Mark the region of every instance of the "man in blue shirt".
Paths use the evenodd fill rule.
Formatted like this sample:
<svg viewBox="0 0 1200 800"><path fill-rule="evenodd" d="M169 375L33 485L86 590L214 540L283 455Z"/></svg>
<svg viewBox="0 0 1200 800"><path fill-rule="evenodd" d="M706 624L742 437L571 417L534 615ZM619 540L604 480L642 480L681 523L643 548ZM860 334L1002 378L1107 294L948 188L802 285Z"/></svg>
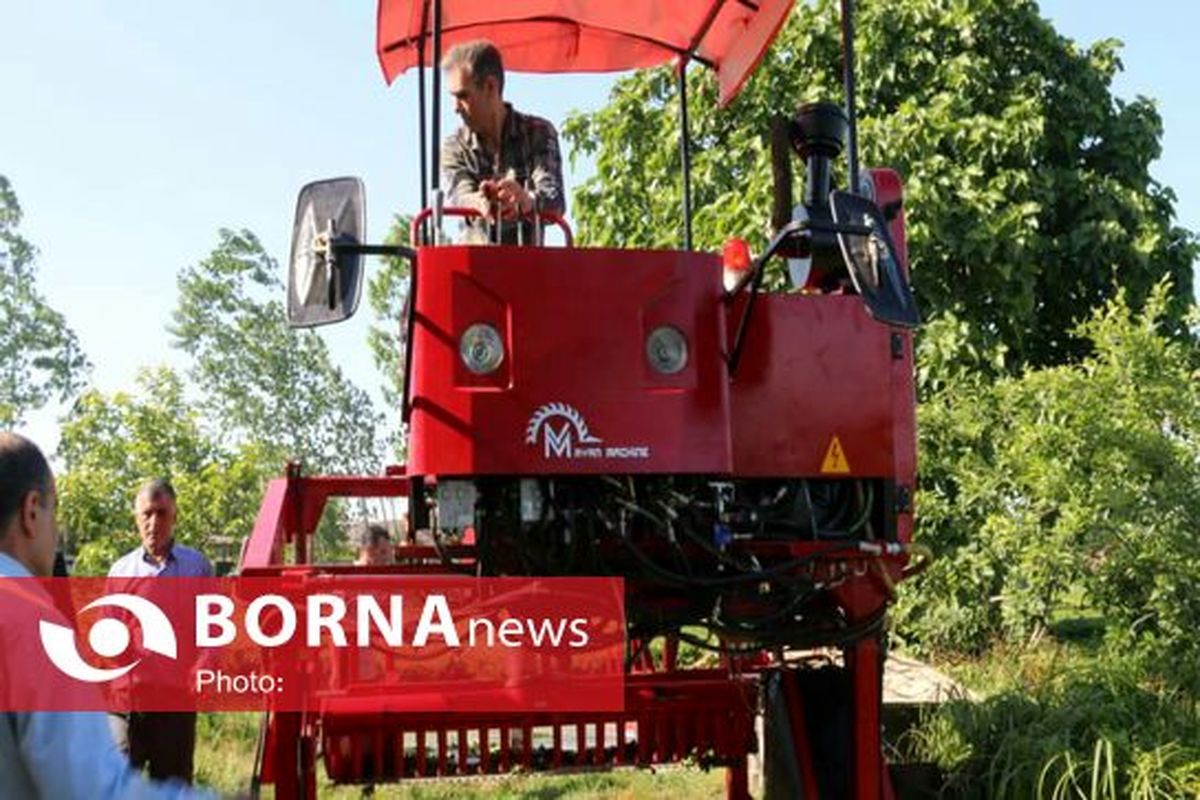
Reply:
<svg viewBox="0 0 1200 800"><path fill-rule="evenodd" d="M115 561L109 572L109 578L179 577L190 578L213 577L213 569L207 558L198 551L174 542L174 531L177 515L175 490L167 480L159 478L145 483L136 494L134 508L136 522L142 545ZM177 778L190 783L193 777L196 724L196 712L131 712L127 714L114 714L110 718L113 734L119 747L126 752L135 768L147 767L153 779ZM147 679L144 674L132 678L136 703L136 681Z"/></svg>
<svg viewBox="0 0 1200 800"><path fill-rule="evenodd" d="M114 745L103 712L19 712L0 709L0 798L67 800L196 800L214 796L179 784L153 784L136 773ZM53 474L40 450L31 441L11 433L0 433L0 601L14 611L17 604L36 603L40 612L61 624L65 622L46 593L13 579L52 576L58 535L56 521L57 496ZM22 640L23 632L0 625L0 676L11 678L29 665L21 655L39 643ZM29 685L36 686L46 683L35 679Z"/></svg>

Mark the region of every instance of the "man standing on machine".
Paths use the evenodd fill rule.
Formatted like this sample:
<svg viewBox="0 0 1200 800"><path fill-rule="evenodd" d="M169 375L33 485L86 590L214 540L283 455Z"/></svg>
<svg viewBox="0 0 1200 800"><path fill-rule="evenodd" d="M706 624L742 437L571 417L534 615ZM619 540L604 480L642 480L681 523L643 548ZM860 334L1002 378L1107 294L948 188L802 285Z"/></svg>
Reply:
<svg viewBox="0 0 1200 800"><path fill-rule="evenodd" d="M519 112L503 100L504 70L499 50L489 41L477 41L460 44L449 51L442 63L456 112L464 123L444 141L441 153L442 174L450 205L474 208L487 218L468 223L470 241L488 241L487 222L500 224L500 242L517 243L519 237L532 245L539 230L531 222L538 211L565 212L561 157L557 132L549 121Z"/></svg>

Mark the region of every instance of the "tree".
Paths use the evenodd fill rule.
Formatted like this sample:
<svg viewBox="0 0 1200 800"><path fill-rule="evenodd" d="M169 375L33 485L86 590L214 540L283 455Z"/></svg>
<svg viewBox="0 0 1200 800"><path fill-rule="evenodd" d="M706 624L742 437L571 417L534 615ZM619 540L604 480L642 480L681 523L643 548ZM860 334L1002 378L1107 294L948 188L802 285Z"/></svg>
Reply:
<svg viewBox="0 0 1200 800"><path fill-rule="evenodd" d="M1178 334L1190 297L1197 239L1173 223L1175 196L1152 179L1147 168L1159 156L1162 122L1150 99L1120 100L1111 95L1111 79L1121 67L1116 40L1104 40L1083 51L1042 19L1033 0L908 0L903 3L861 0L857 21L862 162L896 167L905 179L910 255L916 292L928 319L949 311L968 324L979 348L1004 343L1010 365L1056 363L1080 357L1088 345L1070 331L1123 287L1129 304L1140 309L1161 277L1172 281L1163 324ZM767 136L770 118L806 100L841 99L839 32L836 3L820 0L799 5L757 71L730 108L717 110L715 82L707 69L689 71L696 245L716 250L729 235L745 236L763 244L772 197ZM595 156L596 174L576 191L573 204L582 242L626 246L678 246L681 237L678 102L674 77L667 68L636 73L617 82L606 108L572 116L562 128L573 153Z"/></svg>
<svg viewBox="0 0 1200 800"><path fill-rule="evenodd" d="M337 366L323 340L313 332L289 329L281 299L284 292L277 263L267 255L256 237L248 231L221 230L219 246L203 262L182 271L178 279L179 298L171 329L177 346L194 358L189 374L201 392L203 412L216 428L236 441L274 450L281 457L301 458L313 470L351 472L377 470L379 458L376 431L379 420L368 395L350 381Z"/></svg>
<svg viewBox="0 0 1200 800"><path fill-rule="evenodd" d="M16 231L22 215L16 195L7 178L0 174L0 428L10 428L21 424L29 412L42 407L52 400L66 401L80 389L90 367L76 336L59 313L49 306L36 288L36 249Z"/></svg>
<svg viewBox="0 0 1200 800"><path fill-rule="evenodd" d="M383 267L372 275L368 284L368 298L373 321L368 331L368 345L371 351L372 359L382 378L382 393L388 416L388 439L394 455L402 460L405 453L403 435L399 425L404 387L404 348L403 313L408 301L409 265L407 260L399 257L388 257L383 260ZM385 244L396 244L408 241L408 233L411 217L397 214L385 240Z"/></svg>
<svg viewBox="0 0 1200 800"><path fill-rule="evenodd" d="M145 481L159 476L170 480L177 490L179 510L176 540L213 554L220 539L237 542L251 532L266 479L278 473L280 462L271 450L253 444L229 445L205 434L198 411L186 401L183 380L168 368L141 370L135 392L107 395L93 389L84 392L64 420L58 454L65 470L58 483L61 498L60 521L69 546L77 553L76 572L80 574L103 574L118 556L138 544L133 515L134 492Z"/></svg>
<svg viewBox="0 0 1200 800"><path fill-rule="evenodd" d="M896 618L905 636L928 647L981 648L1000 636L1025 637L1047 627L1069 597L1102 620L1111 641L1149 653L1153 664L1172 664L1172 678L1200 687L1200 651L1194 633L1200 622L1200 411L1200 343L1166 336L1164 323L1170 290L1163 284L1150 294L1142 313L1132 313L1122 291L1077 330L1093 350L1080 364L1033 369L992 382L972 372L951 378L921 406L919 422L923 463L919 539L939 557L930 569L904 589ZM921 347L933 347L939 338L960 336L955 330L931 330Z"/></svg>

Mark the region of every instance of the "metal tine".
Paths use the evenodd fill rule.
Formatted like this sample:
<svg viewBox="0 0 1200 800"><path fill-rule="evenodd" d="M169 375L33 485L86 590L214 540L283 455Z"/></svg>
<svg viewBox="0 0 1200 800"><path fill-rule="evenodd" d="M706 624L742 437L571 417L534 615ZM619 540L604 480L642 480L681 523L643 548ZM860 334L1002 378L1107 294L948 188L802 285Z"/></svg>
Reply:
<svg viewBox="0 0 1200 800"><path fill-rule="evenodd" d="M534 239L532 245L536 247L540 247L544 246L542 225L537 213L537 203L535 198L533 208L532 231ZM532 181L527 177L524 185L525 191L532 195Z"/></svg>

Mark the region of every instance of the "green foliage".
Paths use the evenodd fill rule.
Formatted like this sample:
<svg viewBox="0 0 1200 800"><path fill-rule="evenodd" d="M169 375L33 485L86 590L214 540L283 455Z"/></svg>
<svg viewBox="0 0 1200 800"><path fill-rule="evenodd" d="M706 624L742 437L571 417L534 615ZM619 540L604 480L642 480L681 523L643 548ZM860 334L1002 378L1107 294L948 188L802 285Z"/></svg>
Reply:
<svg viewBox="0 0 1200 800"><path fill-rule="evenodd" d="M195 359L189 374L201 392L203 413L222 436L304 460L311 471L376 471L379 459L376 434L379 418L367 394L353 384L335 362L323 340L313 332L291 330L286 323L279 267L251 232L221 230L219 244L209 257L179 274L179 298L171 329L176 345Z"/></svg>
<svg viewBox="0 0 1200 800"><path fill-rule="evenodd" d="M928 648L982 649L998 636L1027 637L1045 629L1067 602L1073 602L1102 615L1111 641L1140 649L1174 681L1200 688L1200 644L1194 634L1200 622L1200 412L1200 344L1168 338L1163 325L1170 292L1163 285L1152 292L1142 313L1132 313L1122 293L1078 329L1095 352L1077 365L1037 369L992 382L976 370L950 377L932 391L918 410L922 467L918 538L940 556L928 572L905 587L897 615L901 634ZM951 324L935 326L921 344L920 361L962 333Z"/></svg>
<svg viewBox="0 0 1200 800"><path fill-rule="evenodd" d="M1003 344L1012 363L1052 364L1082 355L1087 343L1070 335L1074 325L1124 287L1131 306L1139 309L1161 277L1172 279L1163 325L1177 334L1190 297L1197 240L1172 222L1175 195L1152 179L1147 168L1160 153L1161 120L1150 99L1115 100L1109 87L1120 65L1117 42L1109 39L1084 50L1055 32L1031 0L862 0L857 6L862 163L897 168L906 181L909 248L916 292L928 318L954 309L983 350ZM713 250L729 236L745 236L760 248L765 241L771 204L768 134L771 116L789 113L801 101L841 98L837 3L823 0L797 7L743 92L726 110L716 109L716 84L709 70L689 71L696 247ZM562 128L572 155L595 156L596 174L575 192L573 208L583 242L601 245L663 247L681 243L678 98L670 69L638 72L618 82L606 108L572 116Z"/></svg>
<svg viewBox="0 0 1200 800"><path fill-rule="evenodd" d="M108 395L92 390L84 393L64 422L59 454L67 471L62 479L62 524L77 555L76 573L103 574L117 556L137 544L132 515L133 492L142 481L158 475L172 480L178 493L179 511L176 539L216 557L222 545L238 543L252 531L266 480L279 474L288 458L303 457L312 471L374 471L377 466L375 429L378 419L366 394L345 378L319 337L287 328L277 267L251 233L222 231L220 244L208 259L181 273L179 302L172 331L178 345L194 358L189 374L195 387L185 387L182 377L165 368L140 373L137 392ZM317 532L319 543L334 559L345 553L341 528L346 509L334 503ZM198 389L199 400L190 399L191 388Z"/></svg>
<svg viewBox="0 0 1200 800"><path fill-rule="evenodd" d="M195 784L232 796L242 796L250 785L253 775L257 740L264 717L262 713L243 712L231 713L209 713L198 714L195 759Z"/></svg>
<svg viewBox="0 0 1200 800"><path fill-rule="evenodd" d="M1040 664L1034 675L1026 674L979 702L952 701L938 708L907 734L902 744L904 758L937 763L948 775L945 796L967 798L1064 798L1160 798L1195 797L1200 790L1200 708L1193 697L1142 685L1139 666L1129 658L1082 659L1056 649L1049 663Z"/></svg>
<svg viewBox="0 0 1200 800"><path fill-rule="evenodd" d="M22 214L15 192L7 178L0 174L0 429L15 427L24 421L26 415L53 400L66 401L79 391L90 367L77 339L60 313L51 308L37 290L36 249L16 231Z"/></svg>
<svg viewBox="0 0 1200 800"><path fill-rule="evenodd" d="M402 329L404 311L408 293L409 265L406 259L395 257L383 258L383 268L372 275L368 284L368 298L373 320L368 332L368 343L374 364L382 377L382 392L388 415L396 424L388 438L394 455L402 460L404 456L404 442L399 427L404 384L403 361L404 333ZM385 240L385 244L407 244L411 217L397 214Z"/></svg>
<svg viewBox="0 0 1200 800"><path fill-rule="evenodd" d="M266 479L277 473L281 465L276 453L256 445L230 447L204 434L198 412L185 401L182 379L166 367L140 372L137 392L106 395L93 389L84 392L64 421L58 454L66 470L60 480L60 521L69 545L77 551L75 574L105 574L115 558L138 545L132 510L135 490L145 479L167 477L177 489L179 513L175 539L213 555L219 537L238 542L251 531Z"/></svg>

